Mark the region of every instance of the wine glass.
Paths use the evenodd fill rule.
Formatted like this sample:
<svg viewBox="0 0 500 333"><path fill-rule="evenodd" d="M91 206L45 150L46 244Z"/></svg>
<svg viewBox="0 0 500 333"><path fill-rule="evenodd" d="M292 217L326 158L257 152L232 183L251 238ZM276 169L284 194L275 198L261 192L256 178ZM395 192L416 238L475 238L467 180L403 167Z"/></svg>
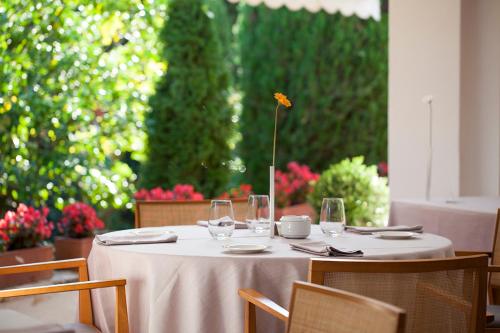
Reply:
<svg viewBox="0 0 500 333"><path fill-rule="evenodd" d="M229 200L212 200L211 203L208 224L208 229L213 238L219 240L223 240L231 237L233 232L235 228L234 215L232 206L232 202Z"/></svg>
<svg viewBox="0 0 500 333"><path fill-rule="evenodd" d="M342 198L324 198L322 204L320 216L320 226L323 233L328 237L334 237L338 236L342 234L344 230L346 221L345 220L345 216L344 203Z"/></svg>
<svg viewBox="0 0 500 333"><path fill-rule="evenodd" d="M248 199L248 204L246 222L249 228L253 231L257 233L263 233L268 231L270 227L270 218L269 199L269 195L250 195Z"/></svg>

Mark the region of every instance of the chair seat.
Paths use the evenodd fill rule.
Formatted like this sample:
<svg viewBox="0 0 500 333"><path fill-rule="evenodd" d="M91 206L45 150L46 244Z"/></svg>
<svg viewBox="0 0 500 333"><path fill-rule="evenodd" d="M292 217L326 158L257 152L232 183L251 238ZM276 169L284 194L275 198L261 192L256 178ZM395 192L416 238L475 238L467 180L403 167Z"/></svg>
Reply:
<svg viewBox="0 0 500 333"><path fill-rule="evenodd" d="M487 312L493 314L494 316L494 320L486 324L488 325L485 325L489 328L500 328L500 305L488 305L487 308Z"/></svg>
<svg viewBox="0 0 500 333"><path fill-rule="evenodd" d="M60 324L48 324L22 313L9 309L0 309L0 333L100 333L97 329L90 326L78 323L74 324L58 325Z"/></svg>

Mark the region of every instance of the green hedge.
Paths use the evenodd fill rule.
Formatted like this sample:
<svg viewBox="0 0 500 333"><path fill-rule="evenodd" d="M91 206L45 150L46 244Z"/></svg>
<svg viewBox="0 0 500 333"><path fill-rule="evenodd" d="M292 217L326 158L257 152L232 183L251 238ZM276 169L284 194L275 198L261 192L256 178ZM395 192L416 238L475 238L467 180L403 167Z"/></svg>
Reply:
<svg viewBox="0 0 500 333"><path fill-rule="evenodd" d="M274 91L286 93L295 104L291 111L280 112L277 154L277 168L284 168L287 162L294 160L308 165L315 171L323 170L331 164L349 156L364 155L369 165L387 159L387 51L388 35L386 14L380 22L319 12L315 14L304 11L293 12L286 9L272 10L264 6L254 7L242 6L239 33L242 75L239 82L243 94L241 124L242 139L239 149L247 168L246 181L252 183L258 192L266 191L268 184L268 167L271 162L273 129Z"/></svg>
<svg viewBox="0 0 500 333"><path fill-rule="evenodd" d="M228 162L230 158L230 151L228 140L232 133L231 111L227 102L228 76L219 38L212 19L213 12L209 10L204 0L171 0L167 12L167 20L160 37L165 46L163 56L168 62L167 74L158 82L155 95L149 100L152 110L146 121L148 136L148 160L142 173L142 185L148 188L159 186L169 188L179 183L192 184L207 197L219 194L227 183L229 178Z"/></svg>

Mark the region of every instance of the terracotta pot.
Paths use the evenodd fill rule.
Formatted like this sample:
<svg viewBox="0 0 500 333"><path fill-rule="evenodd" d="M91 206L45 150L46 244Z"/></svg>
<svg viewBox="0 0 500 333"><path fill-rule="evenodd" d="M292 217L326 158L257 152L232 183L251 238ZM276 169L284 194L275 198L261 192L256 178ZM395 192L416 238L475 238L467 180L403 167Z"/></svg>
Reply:
<svg viewBox="0 0 500 333"><path fill-rule="evenodd" d="M41 246L32 248L7 251L0 254L0 267L5 266L52 261L54 258L54 248L51 246ZM53 271L42 271L40 272L34 272L10 275L5 275L0 277L0 289L2 289L16 285L31 283L36 281L49 279L52 277Z"/></svg>
<svg viewBox="0 0 500 333"><path fill-rule="evenodd" d="M315 221L317 215L315 211L309 203L301 203L303 204L299 204L281 208L276 209L275 214L275 220L280 220L281 216L288 215L306 215L311 217L312 221Z"/></svg>
<svg viewBox="0 0 500 333"><path fill-rule="evenodd" d="M56 259L59 260L78 258L88 258L92 245L94 237L78 238L60 237L56 237L54 243L55 247Z"/></svg>

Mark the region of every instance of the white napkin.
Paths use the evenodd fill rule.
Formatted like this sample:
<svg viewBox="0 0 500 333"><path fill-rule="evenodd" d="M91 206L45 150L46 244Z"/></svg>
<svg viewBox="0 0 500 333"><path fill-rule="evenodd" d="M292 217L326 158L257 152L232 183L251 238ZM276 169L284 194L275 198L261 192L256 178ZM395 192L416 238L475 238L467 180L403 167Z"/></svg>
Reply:
<svg viewBox="0 0 500 333"><path fill-rule="evenodd" d="M248 227L246 223L245 222L235 221L234 220L235 224L235 229L248 229ZM197 220L197 225L204 227L208 227L208 221L204 220L199 220L198 222Z"/></svg>
<svg viewBox="0 0 500 333"><path fill-rule="evenodd" d="M121 245L140 244L159 243L163 243L176 242L178 237L176 234L170 231L162 230L152 230L152 228L148 228L148 230L143 230L139 229L131 230L120 232L113 232L100 235L96 235L96 239L99 244L104 245Z"/></svg>
<svg viewBox="0 0 500 333"><path fill-rule="evenodd" d="M338 249L322 241L314 241L310 242L290 243L291 249L321 256L348 257L362 257L364 253L360 250L354 250Z"/></svg>
<svg viewBox="0 0 500 333"><path fill-rule="evenodd" d="M409 231L413 232L422 233L423 231L423 226L421 225L409 226L399 225L399 226L377 227L367 227L347 226L346 225L345 230L350 232L362 234L370 234L378 232L393 231Z"/></svg>

